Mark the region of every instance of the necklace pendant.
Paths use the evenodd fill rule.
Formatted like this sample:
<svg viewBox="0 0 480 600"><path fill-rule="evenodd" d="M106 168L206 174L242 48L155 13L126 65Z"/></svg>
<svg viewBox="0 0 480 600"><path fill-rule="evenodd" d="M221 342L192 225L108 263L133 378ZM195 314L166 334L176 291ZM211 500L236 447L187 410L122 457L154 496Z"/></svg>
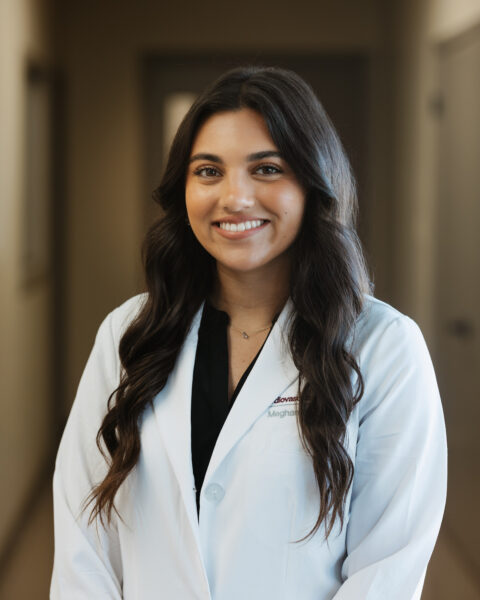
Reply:
<svg viewBox="0 0 480 600"><path fill-rule="evenodd" d="M243 338L245 339L249 339L249 335L244 331L241 332Z"/></svg>

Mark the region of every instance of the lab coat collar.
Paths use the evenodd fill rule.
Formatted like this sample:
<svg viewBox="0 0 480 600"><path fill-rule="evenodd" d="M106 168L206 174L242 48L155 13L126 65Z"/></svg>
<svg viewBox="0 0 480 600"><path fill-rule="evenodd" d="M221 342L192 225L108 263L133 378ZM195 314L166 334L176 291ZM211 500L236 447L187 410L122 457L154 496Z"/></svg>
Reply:
<svg viewBox="0 0 480 600"><path fill-rule="evenodd" d="M204 486L227 455L254 423L269 407L299 376L288 349L288 341L286 336L288 320L292 312L292 302L288 300L273 327L254 366L233 405L217 440L204 480ZM173 370L164 389L156 397L154 403L155 416L172 466L179 483L183 500L195 536L200 548L199 532L194 479L191 452L191 398L193 375L199 328L203 305L196 315Z"/></svg>
<svg viewBox="0 0 480 600"><path fill-rule="evenodd" d="M191 397L194 365L198 336L198 332L203 308L203 304L192 321L192 325L177 359L175 366L169 377L165 386L154 400L154 411L158 427L172 467L179 484L182 499L200 551L200 546L194 477L193 472L191 452Z"/></svg>
<svg viewBox="0 0 480 600"><path fill-rule="evenodd" d="M219 435L204 478L204 485L208 484L208 480L214 475L215 471L230 451L247 432L258 418L267 411L270 406L294 381L299 376L288 348L288 320L291 315L293 306L290 300L288 300L273 327L252 369L240 391L230 411Z"/></svg>

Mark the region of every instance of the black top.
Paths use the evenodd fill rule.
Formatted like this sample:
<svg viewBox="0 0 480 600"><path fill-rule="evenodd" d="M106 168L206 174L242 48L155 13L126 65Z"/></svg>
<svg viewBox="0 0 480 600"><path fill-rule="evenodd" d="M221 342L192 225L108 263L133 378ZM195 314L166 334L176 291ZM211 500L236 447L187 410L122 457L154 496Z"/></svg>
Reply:
<svg viewBox="0 0 480 600"><path fill-rule="evenodd" d="M233 393L232 398L228 402L228 354L227 327L229 323L229 317L227 313L215 309L206 301L204 308L198 334L198 342L193 375L191 413L191 432L192 460L198 510L200 492L207 469L216 441L231 408L259 355L261 350L256 355L240 379Z"/></svg>

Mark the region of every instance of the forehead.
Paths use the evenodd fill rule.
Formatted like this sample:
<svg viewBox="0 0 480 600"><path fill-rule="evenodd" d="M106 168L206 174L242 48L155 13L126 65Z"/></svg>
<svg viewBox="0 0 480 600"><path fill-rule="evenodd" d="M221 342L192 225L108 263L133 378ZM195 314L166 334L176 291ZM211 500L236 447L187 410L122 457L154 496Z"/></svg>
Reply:
<svg viewBox="0 0 480 600"><path fill-rule="evenodd" d="M215 113L206 120L199 129L192 145L191 154L202 151L209 152L234 149L251 151L258 150L277 149L271 137L264 119L259 113L249 108L243 108L238 110Z"/></svg>

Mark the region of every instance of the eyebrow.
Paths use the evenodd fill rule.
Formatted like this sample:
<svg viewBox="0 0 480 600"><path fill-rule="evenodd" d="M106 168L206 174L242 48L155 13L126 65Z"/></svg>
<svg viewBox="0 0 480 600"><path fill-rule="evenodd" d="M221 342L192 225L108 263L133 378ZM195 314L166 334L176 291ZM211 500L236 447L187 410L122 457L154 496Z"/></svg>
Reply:
<svg viewBox="0 0 480 600"><path fill-rule="evenodd" d="M272 150L267 150L249 154L247 157L247 161L250 162L267 158L275 157L279 158L283 158L280 152ZM220 164L224 164L222 159L217 155L212 154L208 153L200 153L193 155L189 160L189 164L197 160L205 160L218 163Z"/></svg>

